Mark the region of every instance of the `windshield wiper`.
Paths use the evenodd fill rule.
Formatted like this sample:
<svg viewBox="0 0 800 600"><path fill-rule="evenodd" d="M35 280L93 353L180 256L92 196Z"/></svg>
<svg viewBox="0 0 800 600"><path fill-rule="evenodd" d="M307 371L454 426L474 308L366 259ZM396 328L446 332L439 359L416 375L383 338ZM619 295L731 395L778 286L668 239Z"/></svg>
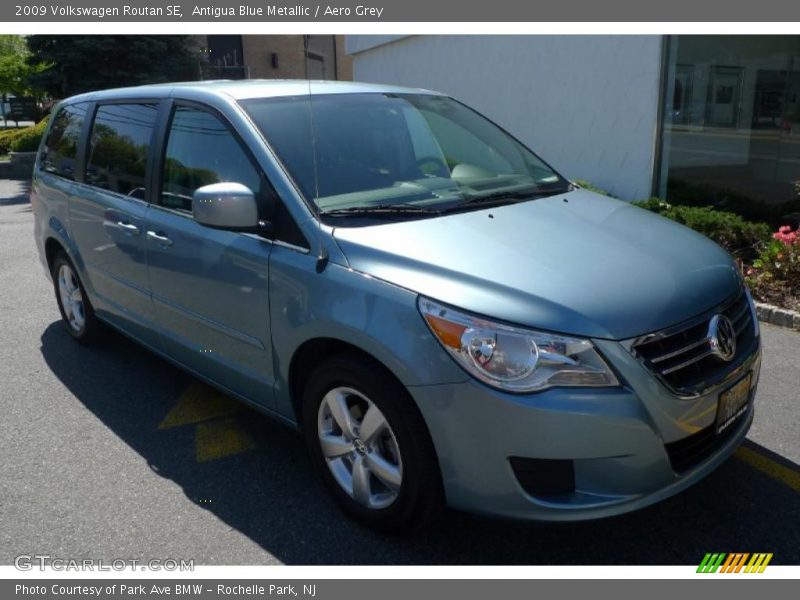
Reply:
<svg viewBox="0 0 800 600"><path fill-rule="evenodd" d="M441 210L432 208L405 204L380 204L369 206L355 206L321 211L320 215L324 217L340 217L361 216L384 215L438 215L443 214Z"/></svg>

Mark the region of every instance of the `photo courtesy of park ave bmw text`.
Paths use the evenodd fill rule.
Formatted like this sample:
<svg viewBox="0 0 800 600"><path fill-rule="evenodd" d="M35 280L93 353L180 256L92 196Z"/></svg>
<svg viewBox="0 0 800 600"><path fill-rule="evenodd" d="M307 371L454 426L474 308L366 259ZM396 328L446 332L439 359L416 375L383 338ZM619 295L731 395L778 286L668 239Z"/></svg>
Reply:
<svg viewBox="0 0 800 600"><path fill-rule="evenodd" d="M531 576L569 596L660 581L665 595L712 580L732 596L800 577L800 120L800 5L773 0L756 7L703 0L653 7L626 0L525 5L506 0L312 4L221 0L212 4L60 0L0 6L0 412L0 596L48 598L178 596L233 598L515 594L529 593Z"/></svg>

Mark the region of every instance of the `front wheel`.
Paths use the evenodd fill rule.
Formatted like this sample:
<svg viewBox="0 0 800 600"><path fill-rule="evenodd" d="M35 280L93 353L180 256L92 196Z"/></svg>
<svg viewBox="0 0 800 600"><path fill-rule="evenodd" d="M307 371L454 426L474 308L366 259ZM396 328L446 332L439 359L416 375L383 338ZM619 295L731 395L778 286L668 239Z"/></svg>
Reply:
<svg viewBox="0 0 800 600"><path fill-rule="evenodd" d="M439 512L444 502L437 458L424 421L406 390L378 365L367 358L353 353L329 358L314 370L304 390L304 430L311 457L327 486L342 508L361 523L380 530L395 531L427 525Z"/></svg>

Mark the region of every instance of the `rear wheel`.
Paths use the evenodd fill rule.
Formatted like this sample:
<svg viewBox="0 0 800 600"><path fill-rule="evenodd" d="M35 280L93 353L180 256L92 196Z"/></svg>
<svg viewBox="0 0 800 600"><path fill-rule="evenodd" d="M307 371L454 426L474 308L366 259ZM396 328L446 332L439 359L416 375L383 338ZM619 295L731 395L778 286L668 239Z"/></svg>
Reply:
<svg viewBox="0 0 800 600"><path fill-rule="evenodd" d="M348 514L364 524L380 530L395 531L423 526L431 522L443 507L443 493L436 454L423 420L405 389L380 366L367 358L356 354L343 354L328 359L314 370L304 390L304 430L311 457L327 486L339 504Z"/></svg>
<svg viewBox="0 0 800 600"><path fill-rule="evenodd" d="M57 302L62 318L67 330L73 338L83 343L89 343L94 341L99 337L101 325L95 316L94 311L83 286L72 263L63 252L59 252L54 258L52 266L52 275Z"/></svg>

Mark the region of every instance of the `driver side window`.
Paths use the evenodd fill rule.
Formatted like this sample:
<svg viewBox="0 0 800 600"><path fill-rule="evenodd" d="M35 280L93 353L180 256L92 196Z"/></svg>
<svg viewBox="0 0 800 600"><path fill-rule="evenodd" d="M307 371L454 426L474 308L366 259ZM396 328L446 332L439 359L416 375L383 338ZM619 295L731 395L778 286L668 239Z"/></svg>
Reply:
<svg viewBox="0 0 800 600"><path fill-rule="evenodd" d="M162 185L160 200L162 206L191 212L193 192L200 187L219 182L235 182L246 185L258 196L261 185L261 177L249 157L233 134L218 117L206 111L192 107L178 106L173 113L164 160Z"/></svg>

